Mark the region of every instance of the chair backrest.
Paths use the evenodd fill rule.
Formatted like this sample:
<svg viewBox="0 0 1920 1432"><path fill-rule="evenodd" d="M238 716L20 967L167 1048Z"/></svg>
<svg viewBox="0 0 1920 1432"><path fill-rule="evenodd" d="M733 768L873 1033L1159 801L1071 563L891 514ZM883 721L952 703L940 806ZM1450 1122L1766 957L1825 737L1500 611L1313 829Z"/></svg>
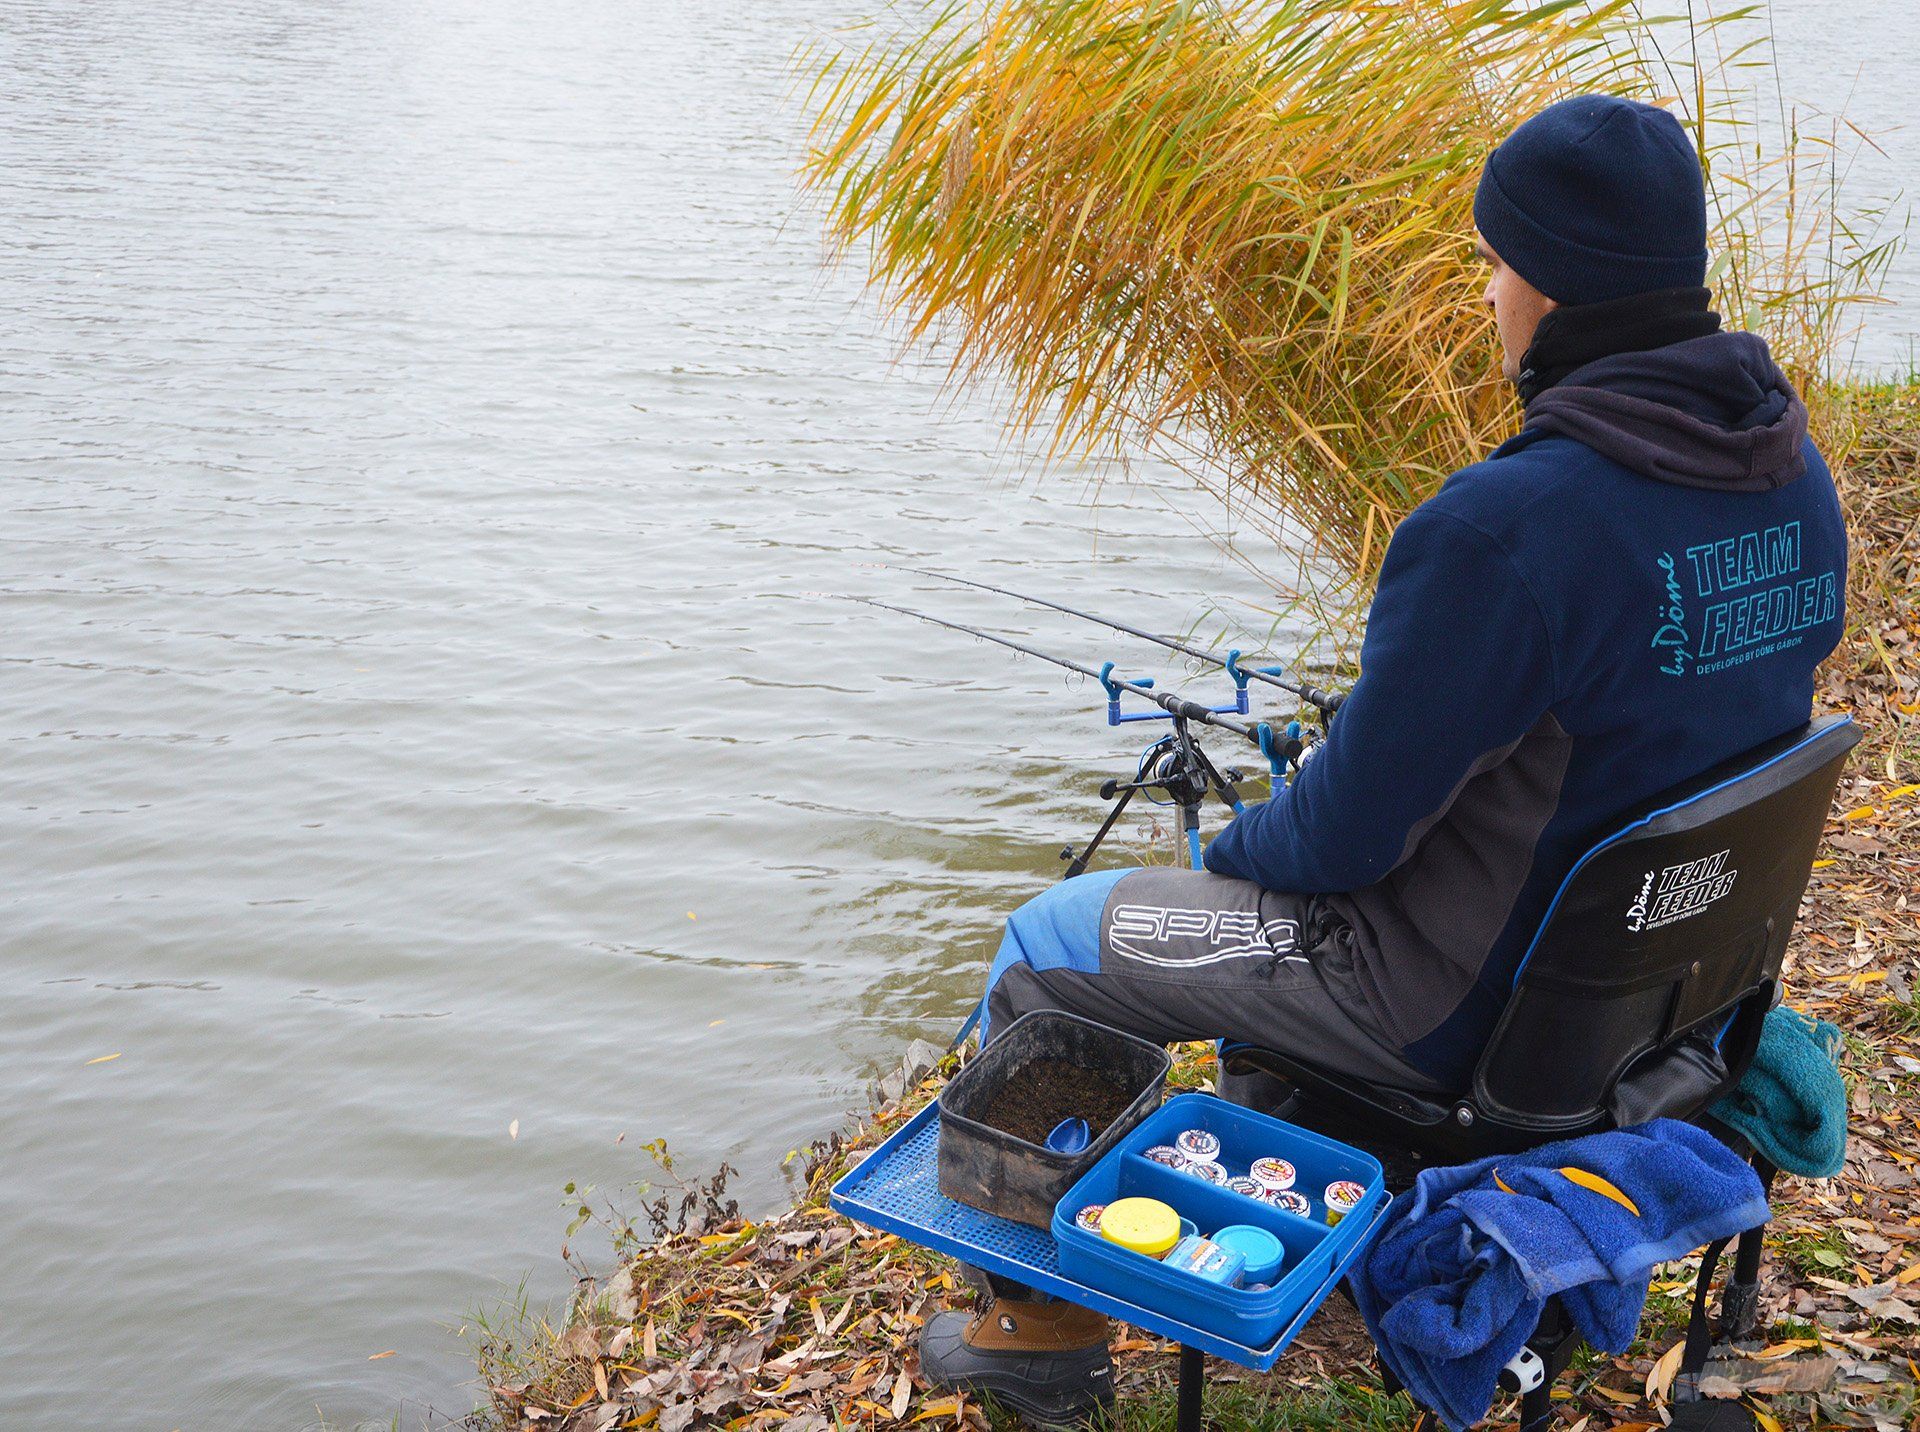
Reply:
<svg viewBox="0 0 1920 1432"><path fill-rule="evenodd" d="M1833 716L1782 737L1655 798L1582 855L1562 884L1515 977L1513 993L1475 1073L1471 1100L1481 1113L1505 1125L1551 1131L1586 1127L1602 1114L1621 1124L1660 1114L1688 1116L1737 1081L1752 1056L1844 761L1859 735L1850 719Z"/></svg>

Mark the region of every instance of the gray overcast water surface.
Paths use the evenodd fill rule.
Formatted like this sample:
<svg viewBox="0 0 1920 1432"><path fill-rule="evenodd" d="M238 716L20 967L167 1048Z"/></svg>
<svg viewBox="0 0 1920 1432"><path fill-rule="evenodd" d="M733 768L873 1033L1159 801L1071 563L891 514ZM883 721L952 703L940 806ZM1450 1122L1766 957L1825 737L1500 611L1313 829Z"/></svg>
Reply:
<svg viewBox="0 0 1920 1432"><path fill-rule="evenodd" d="M908 597L927 584L859 563L934 563L1085 600L1173 629L1255 586L1153 492L1064 472L1042 479L1001 441L989 398L943 399L938 356L905 363L851 274L822 270L817 216L796 200L792 50L848 16L847 0L502 4L10 0L0 11L0 938L0 1427L281 1428L465 1412L475 1393L455 1327L526 1279L536 1300L563 1294L561 1185L622 1186L646 1174L638 1143L663 1135L693 1168L733 1160L751 1206L780 1196L780 1156L829 1130L908 1036L944 1037L974 992L999 914L1044 884L1140 738L1105 731L1095 695L989 647L818 595L848 589ZM1920 52L1914 20L1866 0L1822 0L1780 16L1789 81L1883 129L1903 121ZM978 595L922 591L914 599L1097 659L1115 645ZM1911 309L1875 315L1867 356L1896 360L1917 331ZM1920 174L1912 133L1886 138L1885 174Z"/></svg>

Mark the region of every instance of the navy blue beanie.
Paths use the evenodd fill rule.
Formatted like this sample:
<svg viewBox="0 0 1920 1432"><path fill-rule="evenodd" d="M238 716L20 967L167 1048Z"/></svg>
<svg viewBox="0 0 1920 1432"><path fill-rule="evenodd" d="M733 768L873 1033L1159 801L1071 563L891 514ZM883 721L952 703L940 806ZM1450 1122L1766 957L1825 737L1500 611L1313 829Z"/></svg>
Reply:
<svg viewBox="0 0 1920 1432"><path fill-rule="evenodd" d="M1703 285L1707 263L1705 192L1697 151L1679 122L1664 109L1604 95L1582 95L1558 102L1520 125L1491 153L1476 190L1473 215L1482 238L1495 254L1547 297L1565 305L1588 304L1658 289Z"/></svg>

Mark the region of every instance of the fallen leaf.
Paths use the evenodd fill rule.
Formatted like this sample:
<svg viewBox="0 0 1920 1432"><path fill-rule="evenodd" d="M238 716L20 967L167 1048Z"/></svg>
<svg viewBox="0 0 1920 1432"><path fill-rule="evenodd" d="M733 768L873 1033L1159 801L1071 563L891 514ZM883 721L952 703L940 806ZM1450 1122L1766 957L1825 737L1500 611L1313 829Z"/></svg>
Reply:
<svg viewBox="0 0 1920 1432"><path fill-rule="evenodd" d="M100 1056L84 1062L88 1066L110 1062L118 1059L123 1056L121 1052L116 1052L108 1055Z"/></svg>
<svg viewBox="0 0 1920 1432"><path fill-rule="evenodd" d="M893 1417L897 1419L903 1416L910 1402L912 1393L912 1382L904 1368L898 1376L891 1396L890 1409Z"/></svg>
<svg viewBox="0 0 1920 1432"><path fill-rule="evenodd" d="M396 1355L396 1350L387 1350L369 1356L368 1360L379 1360L392 1357Z"/></svg>
<svg viewBox="0 0 1920 1432"><path fill-rule="evenodd" d="M1886 847L1883 842L1871 836L1861 835L1840 834L1827 837L1827 844L1851 854L1870 854L1885 853Z"/></svg>
<svg viewBox="0 0 1920 1432"><path fill-rule="evenodd" d="M1655 1404L1665 1401L1684 1354L1685 1344L1683 1340L1677 1342L1656 1360L1648 1372L1645 1384L1645 1397Z"/></svg>
<svg viewBox="0 0 1920 1432"><path fill-rule="evenodd" d="M1572 1182L1611 1200L1625 1208L1636 1217L1640 1216L1640 1211L1632 1200L1607 1179L1579 1168L1568 1166L1557 1170Z"/></svg>
<svg viewBox="0 0 1920 1432"><path fill-rule="evenodd" d="M510 1139L517 1140L519 1122L516 1118L509 1123L509 1133Z"/></svg>
<svg viewBox="0 0 1920 1432"><path fill-rule="evenodd" d="M1747 1355L1752 1360L1768 1360L1802 1350L1813 1348L1819 1345L1817 1339L1787 1339L1765 1347Z"/></svg>

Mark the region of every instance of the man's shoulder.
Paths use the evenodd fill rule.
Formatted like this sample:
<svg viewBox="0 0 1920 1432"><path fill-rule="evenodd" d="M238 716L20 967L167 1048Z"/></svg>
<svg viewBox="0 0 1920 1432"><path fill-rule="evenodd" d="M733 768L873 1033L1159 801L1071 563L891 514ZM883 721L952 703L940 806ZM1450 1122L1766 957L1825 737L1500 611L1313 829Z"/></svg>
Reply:
<svg viewBox="0 0 1920 1432"><path fill-rule="evenodd" d="M1419 507L1431 517L1448 517L1472 527L1497 540L1538 521L1542 512L1572 501L1582 488L1581 478L1592 464L1605 462L1584 445L1557 435L1528 434L1504 444L1487 457L1451 473L1437 492Z"/></svg>

